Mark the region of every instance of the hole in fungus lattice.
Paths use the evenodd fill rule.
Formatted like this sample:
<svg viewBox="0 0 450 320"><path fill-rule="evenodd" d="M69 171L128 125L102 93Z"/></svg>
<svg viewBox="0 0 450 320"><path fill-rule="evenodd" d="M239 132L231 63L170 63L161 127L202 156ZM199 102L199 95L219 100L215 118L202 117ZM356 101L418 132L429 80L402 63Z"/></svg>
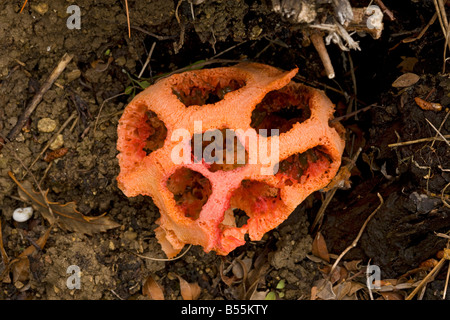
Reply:
<svg viewBox="0 0 450 320"><path fill-rule="evenodd" d="M187 107L194 105L201 106L207 104L213 104L223 100L226 94L237 90L245 86L245 81L232 79L217 79L213 82L208 82L202 79L196 78L191 81L193 85L187 86L179 85L171 90L175 94L182 103Z"/></svg>
<svg viewBox="0 0 450 320"><path fill-rule="evenodd" d="M198 163L203 160L207 166L209 171L213 172L220 171L230 171L243 166L248 162L248 154L244 147L240 142L234 131L229 129L223 129L219 130L212 130L199 134L194 134L194 135L191 141L191 151L194 162Z"/></svg>
<svg viewBox="0 0 450 320"><path fill-rule="evenodd" d="M198 218L203 206L207 201L212 192L211 184L209 180L200 173L184 167L183 167L176 170L168 179L166 185L170 192L172 192L177 205L183 211L185 216L195 220Z"/></svg>
<svg viewBox="0 0 450 320"><path fill-rule="evenodd" d="M136 155L140 158L150 155L154 151L163 147L167 134L167 129L163 121L161 121L153 111L147 110L146 106L142 105L139 109L133 116L133 121L126 122L127 129L127 133L123 138L127 143L127 150L126 154L130 156L132 155Z"/></svg>
<svg viewBox="0 0 450 320"><path fill-rule="evenodd" d="M231 208L238 208L232 210L236 221L236 224L239 228L243 225L241 220L242 212L243 212L250 218L257 216L259 219L263 215L275 212L280 203L282 205L280 197L280 189L263 182L245 179L241 183L239 187L234 191L231 197L230 202ZM244 223L248 223L246 219Z"/></svg>
<svg viewBox="0 0 450 320"><path fill-rule="evenodd" d="M295 123L300 123L310 118L311 114L309 106L309 95L305 94L305 88L301 87L299 91L295 92L289 87L278 90L269 92L259 104L258 103L252 113L251 122L251 127L262 133L261 129L267 129L267 135L271 136L272 130L270 129L278 129L280 134L289 131Z"/></svg>
<svg viewBox="0 0 450 320"><path fill-rule="evenodd" d="M326 175L329 171L328 169L332 162L330 156L324 151L322 147L318 146L301 153L296 153L283 160L279 163L278 172L275 176L286 185L290 186L299 183L304 183L310 179L319 178L318 176L324 174Z"/></svg>

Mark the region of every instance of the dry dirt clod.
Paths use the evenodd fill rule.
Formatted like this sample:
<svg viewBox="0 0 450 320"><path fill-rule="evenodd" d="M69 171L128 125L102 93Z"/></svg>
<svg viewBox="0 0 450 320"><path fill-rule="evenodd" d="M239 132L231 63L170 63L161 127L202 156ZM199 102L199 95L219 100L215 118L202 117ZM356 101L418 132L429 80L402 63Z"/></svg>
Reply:
<svg viewBox="0 0 450 320"><path fill-rule="evenodd" d="M43 118L38 121L37 127L39 131L40 132L44 133L48 133L53 132L56 128L57 124L56 121L50 118Z"/></svg>

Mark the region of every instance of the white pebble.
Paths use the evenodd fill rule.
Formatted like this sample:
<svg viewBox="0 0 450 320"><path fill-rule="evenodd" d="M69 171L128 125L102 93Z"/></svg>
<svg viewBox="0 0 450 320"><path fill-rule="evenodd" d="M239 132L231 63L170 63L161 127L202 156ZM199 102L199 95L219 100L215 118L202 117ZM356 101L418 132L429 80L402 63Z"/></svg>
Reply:
<svg viewBox="0 0 450 320"><path fill-rule="evenodd" d="M28 207L24 208L17 208L13 213L13 219L18 222L24 222L30 219L33 214L33 210L32 207Z"/></svg>

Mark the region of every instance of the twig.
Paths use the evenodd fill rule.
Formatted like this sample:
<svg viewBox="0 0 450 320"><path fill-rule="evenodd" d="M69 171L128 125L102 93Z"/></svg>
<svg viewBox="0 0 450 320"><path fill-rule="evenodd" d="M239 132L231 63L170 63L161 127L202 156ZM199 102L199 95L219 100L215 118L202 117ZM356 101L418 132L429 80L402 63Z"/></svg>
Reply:
<svg viewBox="0 0 450 320"><path fill-rule="evenodd" d="M8 265L9 261L9 258L4 248L3 242L2 229L1 218L0 220L0 251L2 258L3 263L5 266Z"/></svg>
<svg viewBox="0 0 450 320"><path fill-rule="evenodd" d="M239 46L247 42L249 40L245 40L245 41L239 43L228 48L223 51L218 53L209 59L215 59L229 51L234 49Z"/></svg>
<svg viewBox="0 0 450 320"><path fill-rule="evenodd" d="M93 133L94 132L95 133L99 118L103 108L104 104L110 100L114 99L120 96L125 94L126 93L121 93L114 96L108 98L103 101L100 107L99 111L95 120L94 127Z"/></svg>
<svg viewBox="0 0 450 320"><path fill-rule="evenodd" d="M428 283L431 279L441 268L446 260L444 256L438 263L427 275L413 291L407 296L405 300L411 300L419 291L424 285Z"/></svg>
<svg viewBox="0 0 450 320"><path fill-rule="evenodd" d="M426 118L425 119L430 125L439 135L447 144L448 145L450 146L450 145L449 141L444 137L446 136L443 136L437 128Z"/></svg>
<svg viewBox="0 0 450 320"><path fill-rule="evenodd" d="M56 67L52 72L46 81L41 87L39 91L33 98L31 102L27 107L20 117L17 123L9 133L7 137L10 141L14 139L20 131L36 108L41 101L43 96L50 88L54 82L64 70L73 57L72 55L65 53L64 55Z"/></svg>
<svg viewBox="0 0 450 320"><path fill-rule="evenodd" d="M333 79L335 76L335 72L330 58L324 42L323 37L320 33L316 32L313 32L310 37L311 40L313 44L319 55L324 67L326 73L329 79Z"/></svg>
<svg viewBox="0 0 450 320"><path fill-rule="evenodd" d="M185 31L185 25L181 23L180 16L179 18L178 11L181 4L184 0L179 0L175 10L175 16L177 21L180 28L179 42L177 43L176 41L174 44L174 49L176 55L182 47L184 43Z"/></svg>
<svg viewBox="0 0 450 320"><path fill-rule="evenodd" d="M145 63L144 64L141 71L138 76L139 80L140 79L147 66L150 62L150 60L152 56L154 49L156 45L156 40L152 45L149 53Z"/></svg>
<svg viewBox="0 0 450 320"><path fill-rule="evenodd" d="M392 11L389 10L384 4L381 0L375 0L375 1L382 11L384 13L389 17L392 22L393 20L394 22L395 18L393 14Z"/></svg>
<svg viewBox="0 0 450 320"><path fill-rule="evenodd" d="M443 12L442 10L441 12L441 3L439 3L439 5L437 0L434 0L434 3L435 7L438 17L441 27L444 36L447 36L448 30L448 21L446 16L445 7ZM449 48L450 50L450 44L447 40L447 45Z"/></svg>
<svg viewBox="0 0 450 320"><path fill-rule="evenodd" d="M362 112L368 111L370 109L374 107L378 107L378 105L376 104L372 104L370 105L365 107L352 112L351 112L339 117L337 117L331 120L330 123L338 122L349 119L350 118Z"/></svg>
<svg viewBox="0 0 450 320"><path fill-rule="evenodd" d="M175 36L161 36L154 33L148 31L142 28L137 26L131 25L131 28L139 31L143 33L153 37L159 40L164 40L173 39L177 37Z"/></svg>
<svg viewBox="0 0 450 320"><path fill-rule="evenodd" d="M351 245L346 248L339 256L334 263L329 273L330 277L333 273L334 270L340 261L345 255L345 254L356 246L363 233L363 232L366 227L368 223L375 214L381 207L384 203L384 201L382 197L378 192L377 194L378 198L380 199L380 203L378 207L371 213L365 221L359 232L357 236L354 240Z"/></svg>
<svg viewBox="0 0 450 320"><path fill-rule="evenodd" d="M22 13L28 1L29 0L25 0L23 5L19 13Z"/></svg>
<svg viewBox="0 0 450 320"><path fill-rule="evenodd" d="M421 39L430 26L435 22L438 16L438 15L436 12L432 17L428 23L421 31L416 37L409 37L402 40L402 43L410 43L415 41Z"/></svg>
<svg viewBox="0 0 450 320"><path fill-rule="evenodd" d="M355 76L353 61L350 52L348 52L348 56L351 74L351 75L353 86L354 102L354 109L356 112L358 103L357 98L357 87L356 74ZM356 120L358 120L357 113L355 116ZM350 107L351 109L351 104Z"/></svg>
<svg viewBox="0 0 450 320"><path fill-rule="evenodd" d="M446 189L450 186L450 183L449 183L442 189L441 196L441 200L446 207L450 208L450 204L448 203L447 202L445 198L445 193Z"/></svg>
<svg viewBox="0 0 450 320"><path fill-rule="evenodd" d="M130 20L129 13L128 2L129 1L125 0L126 12L127 19L128 31L129 38L131 38L131 33Z"/></svg>
<svg viewBox="0 0 450 320"><path fill-rule="evenodd" d="M54 214L52 209L47 199L46 194L42 189L39 184L39 183L36 178L29 170L17 154L14 148L11 148L13 152L13 154L15 158L21 165L26 171L26 172L30 174L44 200L48 210L52 217L54 217ZM12 180L18 185L19 185L19 183L12 172L8 172L9 175Z"/></svg>
<svg viewBox="0 0 450 320"><path fill-rule="evenodd" d="M440 125L439 128L439 130L440 132L443 126L450 114L450 111L447 111L447 113ZM431 145L432 148L434 145L434 140ZM438 137L438 133L437 135L434 137Z"/></svg>
<svg viewBox="0 0 450 320"><path fill-rule="evenodd" d="M44 153L50 146L57 137L68 125L77 115L76 111L75 113L74 111L71 115L60 128L47 143L45 147L43 148L39 154L31 164L26 172L22 178L22 181L26 176L30 169L31 170L34 165Z"/></svg>
<svg viewBox="0 0 450 320"><path fill-rule="evenodd" d="M449 281L450 275L450 264L448 267L446 278L444 289L442 300L445 300L446 299L446 295Z"/></svg>
<svg viewBox="0 0 450 320"><path fill-rule="evenodd" d="M173 261L179 259L185 255L190 249L192 246L192 244L190 244L188 248L181 254L180 255L173 258L155 258L142 255L139 254L131 251L130 252L139 257L150 260L155 261L166 261L164 262Z"/></svg>
<svg viewBox="0 0 450 320"><path fill-rule="evenodd" d="M419 139L396 143L388 144L388 147L392 148L395 147L404 146L419 143L433 141L444 141L442 138L438 137L431 137L427 138L423 138ZM449 138L450 138L450 135L445 135L442 137Z"/></svg>

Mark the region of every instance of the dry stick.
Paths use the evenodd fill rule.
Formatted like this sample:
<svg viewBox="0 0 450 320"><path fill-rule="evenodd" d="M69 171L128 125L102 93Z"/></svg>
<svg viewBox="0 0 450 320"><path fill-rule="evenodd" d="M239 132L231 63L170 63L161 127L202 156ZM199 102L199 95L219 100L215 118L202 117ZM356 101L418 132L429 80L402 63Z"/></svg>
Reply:
<svg viewBox="0 0 450 320"><path fill-rule="evenodd" d="M447 119L450 114L450 110L449 110L441 123L438 130L440 131L438 132L440 132L444 124L447 120ZM431 149L434 145L434 142L436 141L433 141L431 145ZM437 133L435 137L436 137L437 139L438 135Z"/></svg>
<svg viewBox="0 0 450 320"><path fill-rule="evenodd" d="M438 15L438 17L441 27L443 33L446 34L446 31L442 16L441 15L440 7L439 6L437 2L437 0L432 1L434 2L435 8Z"/></svg>
<svg viewBox="0 0 450 320"><path fill-rule="evenodd" d="M25 0L23 5L19 13L22 13L28 1L29 0Z"/></svg>
<svg viewBox="0 0 450 320"><path fill-rule="evenodd" d="M0 220L0 250L2 258L3 263L5 266L8 265L9 261L9 258L4 248L3 241L2 231L1 218Z"/></svg>
<svg viewBox="0 0 450 320"><path fill-rule="evenodd" d="M393 21L395 20L395 18L393 14L384 4L381 0L375 0L375 1L382 11L384 13L388 16L389 16L390 20Z"/></svg>
<svg viewBox="0 0 450 320"><path fill-rule="evenodd" d="M450 267L449 265L447 272L445 284L444 289L442 300L445 300L446 298L446 296L448 285L449 280L450 276Z"/></svg>
<svg viewBox="0 0 450 320"><path fill-rule="evenodd" d="M73 57L72 55L66 53L62 58L56 67L52 72L46 81L42 86L36 95L35 95L30 103L22 114L17 123L9 133L7 137L10 141L15 139L15 138L27 121L38 105L41 101L43 96L50 88L54 82L64 70Z"/></svg>
<svg viewBox="0 0 450 320"><path fill-rule="evenodd" d="M437 11L432 17L428 23L416 37L409 37L407 38L402 40L403 43L410 43L415 41L421 39L430 26L435 22L438 16Z"/></svg>
<svg viewBox="0 0 450 320"><path fill-rule="evenodd" d="M449 183L442 189L441 196L441 200L446 207L450 208L450 204L445 200L445 193L446 189L450 186L450 183Z"/></svg>
<svg viewBox="0 0 450 320"><path fill-rule="evenodd" d="M173 39L177 37L175 36L161 36L154 33L148 31L140 27L133 25L131 25L131 28L139 31L143 33L151 36L159 40L164 40Z"/></svg>
<svg viewBox="0 0 450 320"><path fill-rule="evenodd" d="M324 43L323 36L317 32L313 32L315 33L311 34L310 38L315 48L319 55L324 67L326 73L329 79L333 79L335 76L335 72L330 58Z"/></svg>
<svg viewBox="0 0 450 320"><path fill-rule="evenodd" d="M21 158L16 153L14 148L12 148L13 154L16 159L26 171L26 172L30 174L44 200L46 206L50 213L53 218L54 214L52 209L47 199L46 194L42 189L39 184L39 183L36 178L29 170L23 162ZM19 185L19 183L12 172L7 172L17 185Z"/></svg>
<svg viewBox="0 0 450 320"><path fill-rule="evenodd" d="M138 76L139 80L140 79L147 66L149 63L153 53L154 49L156 45L156 41L154 42L153 43L149 53L145 63L144 64L140 73Z"/></svg>
<svg viewBox="0 0 450 320"><path fill-rule="evenodd" d="M441 7L440 4L438 4L437 0L434 0L434 3L435 7L438 17L441 27L444 36L447 36L448 27L448 23L445 10L444 8L444 11L441 11ZM447 45L449 48L450 50L450 43L448 42L447 41Z"/></svg>
<svg viewBox="0 0 450 320"><path fill-rule="evenodd" d="M443 136L437 128L426 118L425 119L430 125L439 135L446 143L450 146L450 145L449 141L444 137L446 136Z"/></svg>
<svg viewBox="0 0 450 320"><path fill-rule="evenodd" d="M334 270L340 261L345 255L345 254L356 246L358 242L362 235L362 234L368 223L375 214L381 207L384 203L384 201L382 197L378 192L377 194L378 198L380 199L380 203L378 207L373 211L365 221L359 232L357 236L354 240L351 245L346 248L339 256L334 263L329 273L330 277L333 273Z"/></svg>
<svg viewBox="0 0 450 320"><path fill-rule="evenodd" d="M438 263L427 275L413 291L407 296L405 300L411 300L424 285L428 283L431 279L441 268L446 260L444 256Z"/></svg>
<svg viewBox="0 0 450 320"><path fill-rule="evenodd" d="M39 182L39 185L42 185L43 182L46 177L46 176L51 168L53 163L53 161L51 161L47 166L47 167L44 172ZM81 117L77 117L73 122L71 128L69 130L70 133L72 133L75 127L75 126L78 122L80 118Z"/></svg>
<svg viewBox="0 0 450 320"><path fill-rule="evenodd" d="M131 38L131 34L130 19L129 15L128 2L129 1L125 0L126 12L127 19L128 31L129 38Z"/></svg>
<svg viewBox="0 0 450 320"><path fill-rule="evenodd" d="M228 48L223 51L216 54L212 57L209 59L215 59L229 51L234 49L242 45L243 44L248 42L248 40L246 40L244 41L239 43Z"/></svg>
<svg viewBox="0 0 450 320"><path fill-rule="evenodd" d="M392 148L395 147L404 146L419 143L433 141L443 141L445 140L440 137L431 137L427 138L423 138L415 140L406 141L404 142L400 142L396 143L388 144L388 147ZM450 138L450 135L445 135L442 137L449 138Z"/></svg>
<svg viewBox="0 0 450 320"><path fill-rule="evenodd" d="M449 24L448 25L448 20L446 14L445 6L443 0L438 0L439 9L442 15L442 19L446 30L448 30Z"/></svg>
<svg viewBox="0 0 450 320"><path fill-rule="evenodd" d="M355 76L353 61L351 57L351 53L349 52L348 51L349 66L350 64L351 75L353 86L354 102L354 106L355 112L357 109L358 102L357 97L357 87L356 74ZM357 114L355 117L356 120L358 120ZM351 109L351 104L350 107Z"/></svg>
<svg viewBox="0 0 450 320"><path fill-rule="evenodd" d="M57 137L68 125L77 115L76 111L75 113L74 111L71 115L60 128L47 143L45 147L43 148L39 154L31 164L26 172L22 178L22 181L26 176L30 169L31 170L34 165L40 158L44 153L50 146Z"/></svg>
<svg viewBox="0 0 450 320"><path fill-rule="evenodd" d="M126 93L121 93L114 96L108 98L103 101L101 106L100 107L99 111L94 124L94 129L93 131L95 134L98 123L99 118L103 108L104 104L110 100L114 99L120 96L125 94Z"/></svg>
<svg viewBox="0 0 450 320"><path fill-rule="evenodd" d="M188 248L181 254L180 255L173 258L155 258L146 256L130 251L132 253L139 257L150 260L155 261L160 261L167 262L177 260L184 256L190 249L192 246L192 244L190 244Z"/></svg>

